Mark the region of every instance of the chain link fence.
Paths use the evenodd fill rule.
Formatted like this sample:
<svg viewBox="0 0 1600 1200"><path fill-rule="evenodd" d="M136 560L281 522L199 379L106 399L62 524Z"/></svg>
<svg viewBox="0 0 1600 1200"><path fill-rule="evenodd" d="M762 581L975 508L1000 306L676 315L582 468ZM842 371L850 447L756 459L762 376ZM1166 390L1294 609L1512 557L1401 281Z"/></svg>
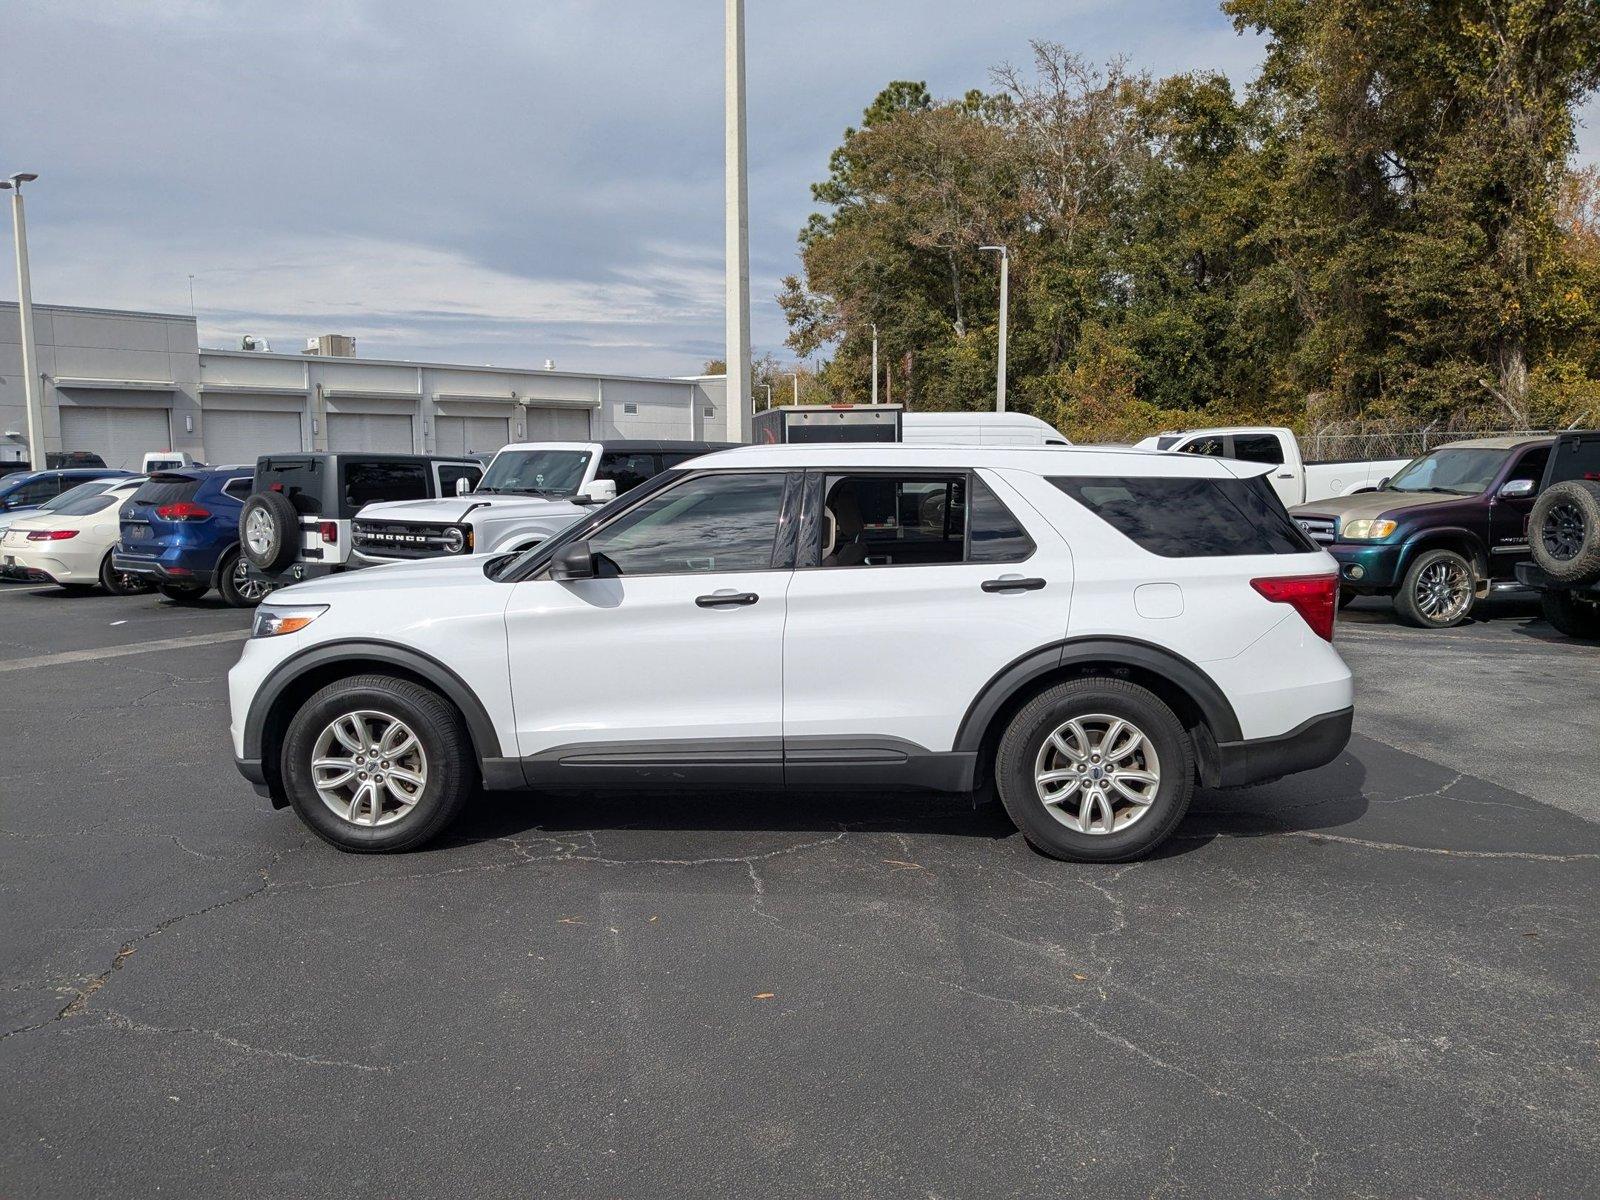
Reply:
<svg viewBox="0 0 1600 1200"><path fill-rule="evenodd" d="M1376 430L1369 428L1353 432L1349 427L1327 426L1312 431L1302 439L1302 450L1308 462L1361 461L1413 458L1446 443L1468 439L1548 434L1552 431L1520 429L1392 429Z"/></svg>

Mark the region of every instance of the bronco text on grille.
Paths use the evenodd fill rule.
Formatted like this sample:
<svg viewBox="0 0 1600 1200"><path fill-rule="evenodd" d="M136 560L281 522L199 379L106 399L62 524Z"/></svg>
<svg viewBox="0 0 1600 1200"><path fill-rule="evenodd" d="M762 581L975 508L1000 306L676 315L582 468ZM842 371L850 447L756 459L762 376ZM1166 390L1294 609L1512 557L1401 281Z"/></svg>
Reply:
<svg viewBox="0 0 1600 1200"><path fill-rule="evenodd" d="M358 521L353 525L353 541L358 548L386 556L414 558L465 553L471 550L471 531L457 526L429 525L412 525Z"/></svg>

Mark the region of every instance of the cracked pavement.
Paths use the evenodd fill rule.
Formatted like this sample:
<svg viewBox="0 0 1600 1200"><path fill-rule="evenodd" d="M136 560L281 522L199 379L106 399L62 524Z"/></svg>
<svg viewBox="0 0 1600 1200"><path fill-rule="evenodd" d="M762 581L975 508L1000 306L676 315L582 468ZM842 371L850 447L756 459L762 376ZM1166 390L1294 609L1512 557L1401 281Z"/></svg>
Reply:
<svg viewBox="0 0 1600 1200"><path fill-rule="evenodd" d="M231 767L222 677L238 649L220 642L0 673L0 888L3 892L0 1195L447 1195L1114 1196L1585 1195L1600 1168L1600 834L1592 780L1600 771L1600 649L1556 641L1522 608L1444 635L1406 630L1359 604L1343 646L1362 691L1350 752L1319 772L1239 792L1200 793L1178 835L1154 860L1109 868L1059 864L1030 853L996 806L956 797L663 793L489 797L436 849L396 858L343 857L258 800ZM0 660L243 629L248 615L221 608L0 588ZM1590 730L1553 746L1543 728ZM1420 708L1416 680L1436 681Z"/></svg>

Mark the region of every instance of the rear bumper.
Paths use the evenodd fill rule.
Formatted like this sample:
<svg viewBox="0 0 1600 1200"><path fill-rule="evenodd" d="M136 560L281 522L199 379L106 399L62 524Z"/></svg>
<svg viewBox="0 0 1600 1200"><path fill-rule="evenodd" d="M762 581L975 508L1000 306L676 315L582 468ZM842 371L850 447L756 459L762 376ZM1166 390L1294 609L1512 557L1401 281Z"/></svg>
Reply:
<svg viewBox="0 0 1600 1200"><path fill-rule="evenodd" d="M1553 590L1558 591L1580 591L1600 594L1600 579L1580 584L1566 584L1553 579L1543 570L1531 562L1524 562L1516 565L1515 574L1518 581L1525 587L1539 591Z"/></svg>
<svg viewBox="0 0 1600 1200"><path fill-rule="evenodd" d="M1201 751L1202 782L1211 787L1233 787L1262 782L1322 766L1339 756L1349 741L1353 718L1353 707L1311 718L1285 734L1272 737L1217 744L1210 748L1214 754Z"/></svg>
<svg viewBox="0 0 1600 1200"><path fill-rule="evenodd" d="M120 544L113 550L112 565L115 570L163 582L212 585L220 558L219 554L213 551L198 552L188 548L171 549L158 555L144 555L126 552Z"/></svg>

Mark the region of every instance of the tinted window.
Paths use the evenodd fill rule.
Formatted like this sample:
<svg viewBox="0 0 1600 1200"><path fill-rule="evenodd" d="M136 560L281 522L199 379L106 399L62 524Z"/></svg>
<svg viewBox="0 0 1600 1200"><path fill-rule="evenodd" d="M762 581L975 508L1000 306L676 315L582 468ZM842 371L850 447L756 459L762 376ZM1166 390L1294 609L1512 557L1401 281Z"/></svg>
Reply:
<svg viewBox="0 0 1600 1200"><path fill-rule="evenodd" d="M427 465L416 462L357 462L346 462L343 468L345 505L354 511L370 503L430 498Z"/></svg>
<svg viewBox="0 0 1600 1200"><path fill-rule="evenodd" d="M1180 452L1184 453L1209 456L1225 456L1225 442L1223 437L1219 435L1208 435L1196 438L1180 447Z"/></svg>
<svg viewBox="0 0 1600 1200"><path fill-rule="evenodd" d="M1050 479L1055 486L1149 552L1168 557L1195 557L1303 553L1316 549L1294 524L1264 477L1236 480L1159 477L1080 477Z"/></svg>
<svg viewBox="0 0 1600 1200"><path fill-rule="evenodd" d="M252 477L244 476L228 480L223 486L222 491L231 497L241 501L247 498L251 493L253 485Z"/></svg>
<svg viewBox="0 0 1600 1200"><path fill-rule="evenodd" d="M79 489L73 489L73 494L64 494L60 504L53 503L50 507L58 514L64 516L83 516L104 510L119 502L119 497L94 490L80 494Z"/></svg>
<svg viewBox="0 0 1600 1200"><path fill-rule="evenodd" d="M972 479L970 496L968 561L994 563L1018 562L1030 557L1036 546L1011 512L982 480L976 476Z"/></svg>
<svg viewBox="0 0 1600 1200"><path fill-rule="evenodd" d="M824 482L820 556L822 567L917 565L962 562L965 549L967 476L926 475L904 476L872 475L828 476Z"/></svg>
<svg viewBox="0 0 1600 1200"><path fill-rule="evenodd" d="M262 458L257 462L254 491L277 491L289 498L299 513L306 515L319 515L322 508L322 484L328 470L326 461L303 458ZM337 502L329 497L330 507Z"/></svg>
<svg viewBox="0 0 1600 1200"><path fill-rule="evenodd" d="M21 507L37 505L61 492L61 482L58 476L43 476L18 485L5 493L4 500L9 507Z"/></svg>
<svg viewBox="0 0 1600 1200"><path fill-rule="evenodd" d="M619 495L640 485L657 473L654 457L647 453L632 453L608 452L601 455L596 478L614 481Z"/></svg>
<svg viewBox="0 0 1600 1200"><path fill-rule="evenodd" d="M482 471L465 465L447 464L439 464L438 469L441 485L441 496L448 497L456 495L456 486L458 481L464 478L468 480L470 485L475 485L482 477Z"/></svg>
<svg viewBox="0 0 1600 1200"><path fill-rule="evenodd" d="M1600 481L1600 433L1564 434L1554 451L1554 456L1549 484L1577 479Z"/></svg>
<svg viewBox="0 0 1600 1200"><path fill-rule="evenodd" d="M1505 482L1520 480L1530 480L1536 483L1541 480L1550 456L1550 450L1547 446L1527 451L1509 473Z"/></svg>
<svg viewBox="0 0 1600 1200"><path fill-rule="evenodd" d="M1279 438L1271 434L1253 434L1251 435L1234 435L1233 440L1234 452L1232 457L1242 461L1275 465L1283 464L1284 459Z"/></svg>
<svg viewBox="0 0 1600 1200"><path fill-rule="evenodd" d="M598 556L601 576L696 573L762 570L770 569L785 480L782 474L718 474L689 479L656 493L589 538L591 547Z"/></svg>
<svg viewBox="0 0 1600 1200"><path fill-rule="evenodd" d="M199 490L200 481L182 478L153 478L141 484L132 496L132 502L140 506L169 504L192 499Z"/></svg>
<svg viewBox="0 0 1600 1200"><path fill-rule="evenodd" d="M42 504L41 509L60 512L64 506L77 500L100 495L107 489L101 481L93 481L75 486Z"/></svg>

